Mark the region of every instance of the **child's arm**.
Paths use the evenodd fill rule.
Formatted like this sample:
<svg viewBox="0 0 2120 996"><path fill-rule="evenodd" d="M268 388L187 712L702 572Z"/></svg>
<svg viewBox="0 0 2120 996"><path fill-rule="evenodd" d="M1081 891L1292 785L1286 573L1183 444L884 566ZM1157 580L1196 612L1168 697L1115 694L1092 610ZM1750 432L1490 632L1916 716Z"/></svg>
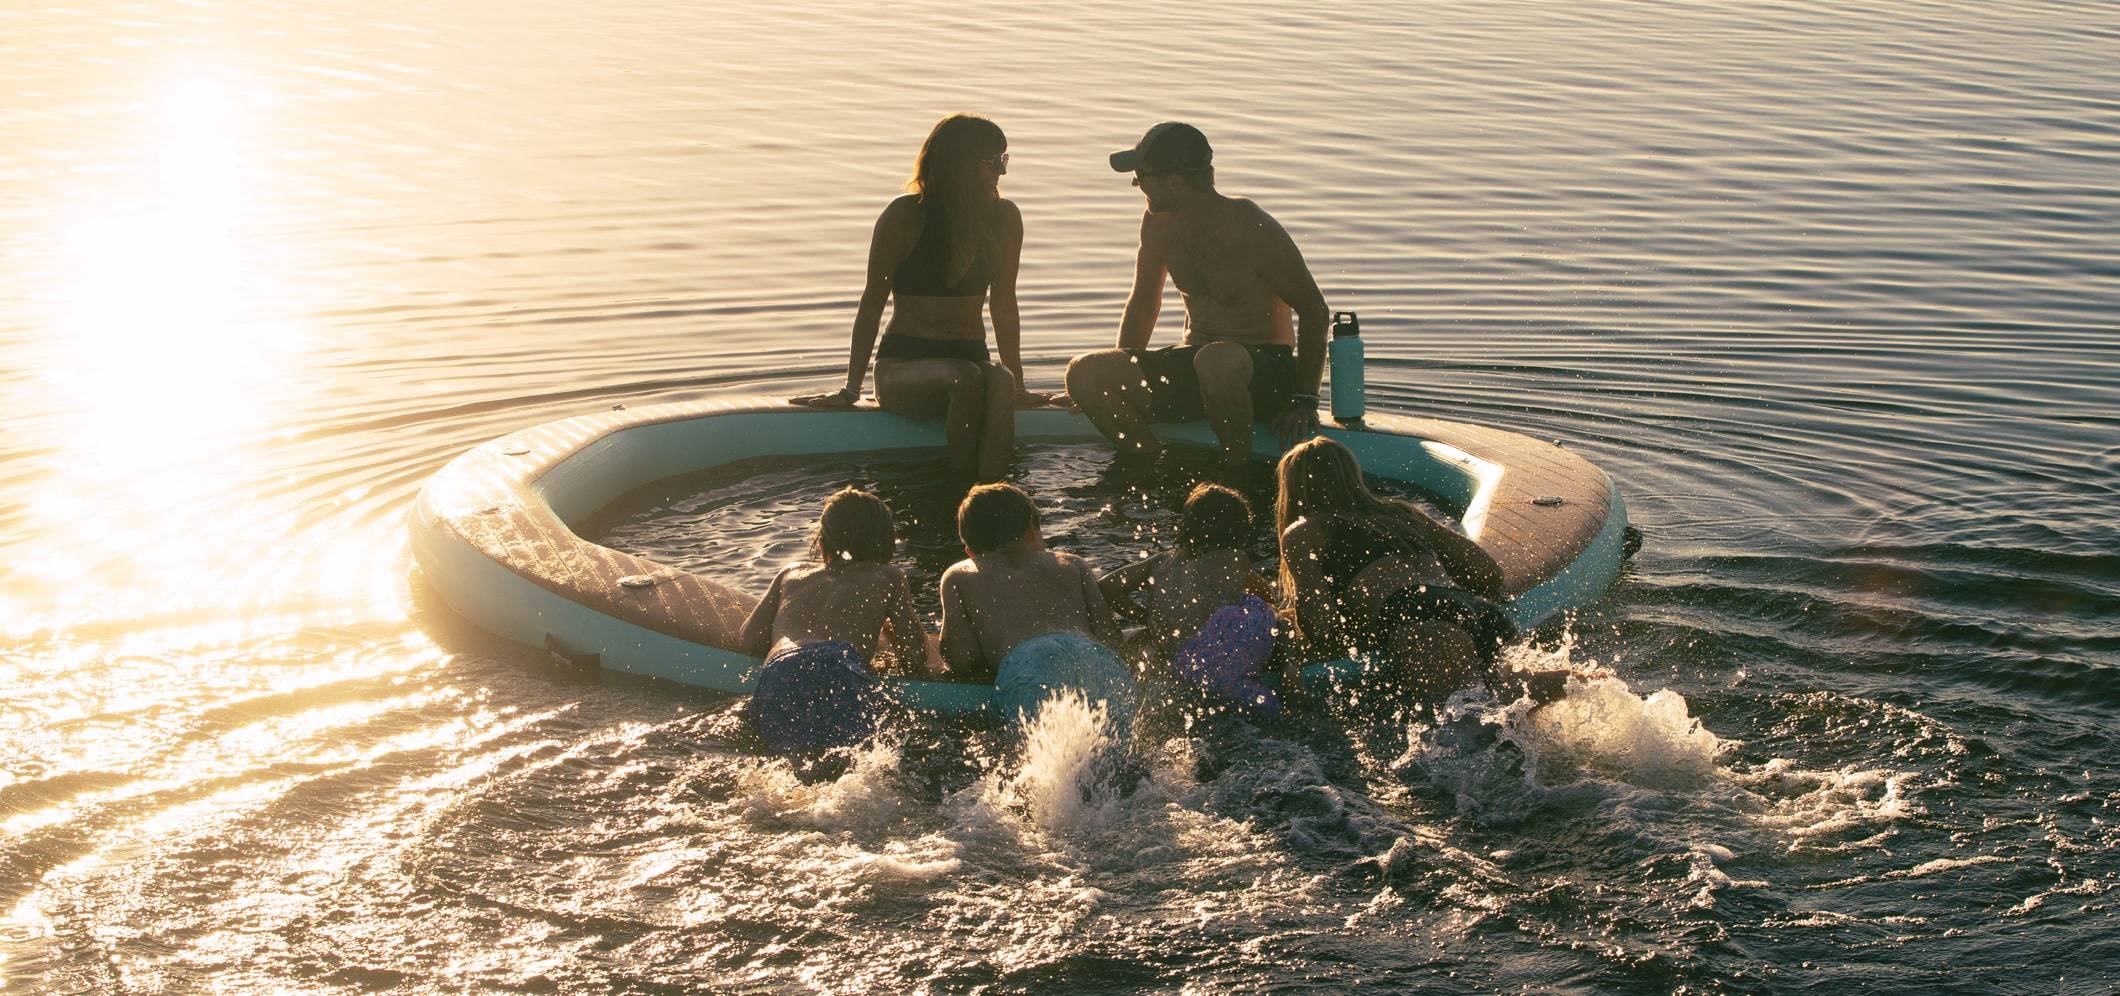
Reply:
<svg viewBox="0 0 2120 996"><path fill-rule="evenodd" d="M787 569L783 569L774 578L767 591L742 626L738 638L738 649L753 656L764 657L772 644L772 635L781 597L782 581Z"/></svg>
<svg viewBox="0 0 2120 996"><path fill-rule="evenodd" d="M892 645L900 670L907 674L918 674L926 669L926 649L925 628L913 604L907 579L902 571L894 569L887 591L888 626L891 632Z"/></svg>
<svg viewBox="0 0 2120 996"><path fill-rule="evenodd" d="M1292 602L1298 626L1305 640L1314 647L1338 646L1341 642L1338 638L1338 607L1317 563L1318 530L1310 520L1304 519L1290 525L1282 540L1283 559L1293 583Z"/></svg>
<svg viewBox="0 0 2120 996"><path fill-rule="evenodd" d="M1087 561L1077 557L1075 560L1080 579L1085 611L1094 638L1109 647L1118 647L1121 641L1121 635L1117 621L1100 588L1099 580Z"/></svg>
<svg viewBox="0 0 2120 996"><path fill-rule="evenodd" d="M1101 595L1112 611L1134 622L1145 624L1151 624L1150 612L1131 597L1133 593L1153 584L1156 570L1171 556L1166 553L1134 562L1104 575L1097 582Z"/></svg>
<svg viewBox="0 0 2120 996"><path fill-rule="evenodd" d="M1270 605L1276 604L1278 596L1275 583L1262 571L1252 568L1246 570L1244 581L1244 593L1258 597Z"/></svg>
<svg viewBox="0 0 2120 996"><path fill-rule="evenodd" d="M1415 511L1424 525L1440 562L1453 581L1466 590L1490 599L1500 600L1506 597L1503 588L1504 580L1500 567L1492 556L1474 542L1418 507L1407 506Z"/></svg>
<svg viewBox="0 0 2120 996"><path fill-rule="evenodd" d="M943 574L940 583L940 597L942 613L939 651L953 676L977 673L980 655L977 638L959 588L961 578L958 568L953 566Z"/></svg>

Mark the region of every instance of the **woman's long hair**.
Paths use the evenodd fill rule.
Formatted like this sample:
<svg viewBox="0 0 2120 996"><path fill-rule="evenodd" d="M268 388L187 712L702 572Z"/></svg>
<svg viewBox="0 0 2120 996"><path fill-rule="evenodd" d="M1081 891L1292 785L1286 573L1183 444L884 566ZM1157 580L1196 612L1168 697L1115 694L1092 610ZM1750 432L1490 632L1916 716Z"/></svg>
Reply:
<svg viewBox="0 0 2120 996"><path fill-rule="evenodd" d="M960 113L941 118L929 133L919 153L907 189L917 195L930 221L941 219L945 225L946 275L953 285L969 270L976 254L983 248L992 256L998 242L997 199L981 178L981 161L1004 153L1007 146L1005 135L992 120L977 115Z"/></svg>
<svg viewBox="0 0 2120 996"><path fill-rule="evenodd" d="M1357 458L1346 445L1319 435L1290 449L1277 464L1278 493L1275 506L1276 537L1282 537L1295 520L1337 514L1349 514L1364 518L1379 517L1412 525L1418 513L1402 503L1377 497L1366 485ZM1295 584L1284 555L1280 571L1281 592L1289 605L1295 605Z"/></svg>

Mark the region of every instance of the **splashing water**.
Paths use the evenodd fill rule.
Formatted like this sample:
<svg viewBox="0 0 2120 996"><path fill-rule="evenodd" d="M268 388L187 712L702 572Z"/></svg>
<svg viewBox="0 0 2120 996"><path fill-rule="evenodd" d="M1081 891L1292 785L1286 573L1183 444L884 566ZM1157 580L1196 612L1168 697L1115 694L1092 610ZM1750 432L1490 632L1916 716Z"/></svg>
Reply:
<svg viewBox="0 0 2120 996"><path fill-rule="evenodd" d="M1113 782L1121 747L1115 739L1109 710L1103 700L1091 702L1079 690L1065 689L1046 700L1036 716L1025 724L1022 763L1015 775L1007 780L999 797L1026 812L1035 825L1050 832L1102 827L1111 821L1121 795Z"/></svg>
<svg viewBox="0 0 2120 996"><path fill-rule="evenodd" d="M1684 696L1666 687L1642 695L1600 662L1573 660L1577 646L1571 629L1554 645L1519 644L1506 651L1505 664L1528 671L1562 670L1570 673L1565 697L1540 707L1527 699L1500 704L1476 688L1455 695L1435 728L1417 728L1394 769L1451 795L1459 812L1491 824L1533 818L1562 804L1561 797L1585 794L1609 800L1682 799L1731 834L1767 831L1788 851L1870 849L1900 820L1918 811L1908 800L1912 774L1853 765L1834 770L1811 770L1786 757L1750 762L1734 758L1744 743L1719 736L1702 725ZM1752 882L1733 880L1715 869L1732 851L1719 843L1685 841L1691 878L1702 886L1694 904L1711 903L1714 890Z"/></svg>
<svg viewBox="0 0 2120 996"><path fill-rule="evenodd" d="M848 752L846 769L835 778L825 780L806 778L790 763L778 761L745 770L738 780L748 809L753 816L826 830L845 830L886 827L899 817L909 800L896 783L903 755L899 745L889 738L877 737Z"/></svg>
<svg viewBox="0 0 2120 996"><path fill-rule="evenodd" d="M1683 787L1714 776L1723 743L1689 714L1686 698L1670 689L1661 689L1645 696L1636 694L1623 680L1608 676L1574 676L1569 679L1567 694L1559 701L1522 713L1513 724L1518 744L1526 749L1540 781L1551 784L1594 773L1642 786Z"/></svg>

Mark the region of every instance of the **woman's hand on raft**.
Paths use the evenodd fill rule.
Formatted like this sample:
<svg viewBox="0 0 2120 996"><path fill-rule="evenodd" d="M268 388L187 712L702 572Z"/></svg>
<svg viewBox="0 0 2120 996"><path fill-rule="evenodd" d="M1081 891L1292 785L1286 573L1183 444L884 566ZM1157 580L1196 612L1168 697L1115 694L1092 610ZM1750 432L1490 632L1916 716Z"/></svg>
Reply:
<svg viewBox="0 0 2120 996"><path fill-rule="evenodd" d="M789 404L799 406L825 408L844 408L853 406L858 400L858 392L844 388L830 393L792 397L788 399Z"/></svg>
<svg viewBox="0 0 2120 996"><path fill-rule="evenodd" d="M859 400L856 393L843 388L838 391L824 394L797 396L788 399L788 403L796 406L826 408L843 408L852 406ZM1050 407L1072 409L1073 405L1064 392L1049 394L1044 392L1018 391L1014 406L1020 410Z"/></svg>

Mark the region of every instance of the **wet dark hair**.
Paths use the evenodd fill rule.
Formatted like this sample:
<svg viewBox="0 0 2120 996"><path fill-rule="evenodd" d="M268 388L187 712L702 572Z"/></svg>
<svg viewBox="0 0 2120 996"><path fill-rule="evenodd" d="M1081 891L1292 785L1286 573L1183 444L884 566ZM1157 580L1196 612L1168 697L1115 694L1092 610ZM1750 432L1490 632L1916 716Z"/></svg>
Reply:
<svg viewBox="0 0 2120 996"><path fill-rule="evenodd" d="M996 550L1020 539L1040 522L1038 511L1028 495L1012 484L994 483L974 487L960 503L957 518L959 536L967 550L976 555Z"/></svg>
<svg viewBox="0 0 2120 996"><path fill-rule="evenodd" d="M960 193L978 194L973 184L978 180L980 160L1001 154L1008 147L1005 133L990 119L967 112L944 116L934 125L917 155L914 172L906 186L925 203L932 199L948 203Z"/></svg>
<svg viewBox="0 0 2120 996"><path fill-rule="evenodd" d="M849 485L826 500L819 520L815 544L819 559L828 564L849 561L890 562L895 550L895 527L890 509L882 499L871 493Z"/></svg>
<svg viewBox="0 0 2120 996"><path fill-rule="evenodd" d="M940 119L926 138L917 157L913 174L906 184L923 205L940 209L929 217L945 228L946 272L953 282L963 277L981 248L993 251L999 240L999 220L992 190L981 183L981 161L1007 151L1006 136L994 121L976 114L956 113Z"/></svg>
<svg viewBox="0 0 2120 996"><path fill-rule="evenodd" d="M1252 511L1247 500L1238 492L1221 484L1201 483L1188 495L1178 532L1178 545L1182 554L1189 557L1224 549L1244 550L1248 544L1252 522Z"/></svg>

